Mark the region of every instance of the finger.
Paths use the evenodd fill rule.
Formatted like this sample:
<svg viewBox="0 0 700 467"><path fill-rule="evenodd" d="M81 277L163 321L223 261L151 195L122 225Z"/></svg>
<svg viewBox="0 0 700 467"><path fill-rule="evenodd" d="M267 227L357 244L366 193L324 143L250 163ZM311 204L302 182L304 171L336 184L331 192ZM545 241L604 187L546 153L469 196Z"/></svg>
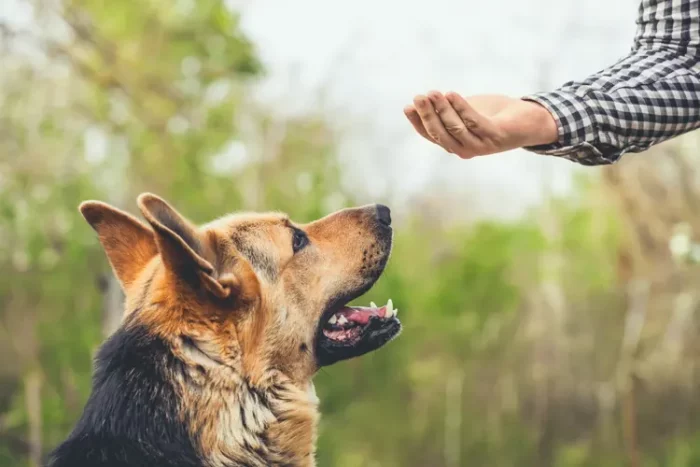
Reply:
<svg viewBox="0 0 700 467"><path fill-rule="evenodd" d="M429 97L435 108L439 118L442 122L446 130L469 152L473 151L478 152L478 148L481 144L481 140L475 135L471 133L463 121L452 106L441 93L430 93Z"/></svg>
<svg viewBox="0 0 700 467"><path fill-rule="evenodd" d="M430 137L446 150L450 152L455 152L459 150L461 146L459 142L451 135L447 131L436 113L431 101L425 96L419 95L414 100L414 104L425 128Z"/></svg>
<svg viewBox="0 0 700 467"><path fill-rule="evenodd" d="M404 108L404 113L416 131L423 137L432 143L437 144L437 142L431 138L427 132L417 111L414 106L410 105Z"/></svg>
<svg viewBox="0 0 700 467"><path fill-rule="evenodd" d="M456 93L448 93L446 97L448 101L454 109L469 131L481 139L493 137L496 133L494 126L491 122L473 109L462 96Z"/></svg>

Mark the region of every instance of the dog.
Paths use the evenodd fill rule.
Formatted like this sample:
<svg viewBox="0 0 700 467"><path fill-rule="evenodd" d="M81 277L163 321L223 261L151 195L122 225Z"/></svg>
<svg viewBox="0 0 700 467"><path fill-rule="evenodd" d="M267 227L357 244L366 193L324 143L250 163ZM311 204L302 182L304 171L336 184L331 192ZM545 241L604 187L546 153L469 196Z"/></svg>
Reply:
<svg viewBox="0 0 700 467"><path fill-rule="evenodd" d="M146 193L138 197L138 206L148 224L103 202L89 201L82 203L79 211L94 229L126 296L123 324L104 343L96 356L92 390L82 415L70 436L49 455L49 467L159 467L314 466L318 402L311 379L321 367L378 349L397 336L402 328L390 299L386 306L352 307L345 305L368 291L383 273L392 250L391 210L381 204L342 210L307 225L295 224L284 214L233 214L197 228L160 197Z"/></svg>

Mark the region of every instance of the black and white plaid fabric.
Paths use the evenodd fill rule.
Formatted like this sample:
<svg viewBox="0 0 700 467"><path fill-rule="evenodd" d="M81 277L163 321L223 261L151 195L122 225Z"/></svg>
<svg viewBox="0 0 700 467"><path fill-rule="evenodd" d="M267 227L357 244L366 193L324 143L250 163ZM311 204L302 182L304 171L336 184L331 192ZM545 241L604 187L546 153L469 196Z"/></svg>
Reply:
<svg viewBox="0 0 700 467"><path fill-rule="evenodd" d="M642 0L637 21L638 28L631 54L615 64L582 81L568 82L556 91L535 94L523 98L539 103L548 109L558 122L559 142L552 145L531 147L526 149L542 154L555 155L586 165L612 164L624 153L642 151L659 142L700 127L700 0Z"/></svg>

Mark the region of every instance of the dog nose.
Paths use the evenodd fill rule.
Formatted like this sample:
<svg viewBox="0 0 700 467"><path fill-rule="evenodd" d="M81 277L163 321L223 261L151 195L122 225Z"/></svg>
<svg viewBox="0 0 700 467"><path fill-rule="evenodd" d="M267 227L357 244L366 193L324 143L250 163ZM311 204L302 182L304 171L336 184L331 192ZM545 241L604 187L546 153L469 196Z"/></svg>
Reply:
<svg viewBox="0 0 700 467"><path fill-rule="evenodd" d="M376 207L377 214L377 218L379 222L387 226L390 226L392 221L391 218L391 213L390 209L386 206L381 204L377 204Z"/></svg>

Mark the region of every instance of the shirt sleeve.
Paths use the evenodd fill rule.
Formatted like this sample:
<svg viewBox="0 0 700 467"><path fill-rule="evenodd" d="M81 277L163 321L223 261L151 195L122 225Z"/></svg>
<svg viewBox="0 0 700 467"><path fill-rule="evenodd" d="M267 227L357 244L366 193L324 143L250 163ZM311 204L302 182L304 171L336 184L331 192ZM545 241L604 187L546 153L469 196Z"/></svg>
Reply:
<svg viewBox="0 0 700 467"><path fill-rule="evenodd" d="M539 103L552 114L557 124L559 139L555 144L525 148L536 153L559 156L586 165L598 165L614 163L624 153L642 151L657 143L700 127L700 0L643 0L639 10L637 35L631 53L615 64L581 81L572 81L553 91L526 96L522 99Z"/></svg>

